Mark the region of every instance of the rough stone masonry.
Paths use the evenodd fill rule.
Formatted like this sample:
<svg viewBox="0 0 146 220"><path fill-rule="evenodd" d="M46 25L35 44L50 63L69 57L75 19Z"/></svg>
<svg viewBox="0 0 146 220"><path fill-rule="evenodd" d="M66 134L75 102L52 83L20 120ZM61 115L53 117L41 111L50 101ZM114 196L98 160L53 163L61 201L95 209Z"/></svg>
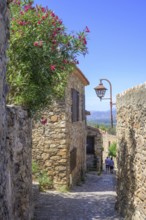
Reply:
<svg viewBox="0 0 146 220"><path fill-rule="evenodd" d="M38 163L42 170L44 170L47 172L53 183L53 187L57 189L64 187L70 187L75 184L79 182L84 174L85 167L86 161L85 162L86 152L86 127L85 118L83 117L84 109L85 111L84 102L85 86L88 85L88 82L83 75L79 69L76 69L69 75L66 87L64 99L55 101L42 112L42 116L48 120L45 127L39 121L36 123L34 123L33 132L33 144L32 157L34 161ZM79 119L76 121L72 121L72 107L74 103L72 95L72 89L78 90L79 104L78 109L79 115ZM72 169L72 164L74 166Z"/></svg>
<svg viewBox="0 0 146 220"><path fill-rule="evenodd" d="M8 45L9 33L9 11L7 5L7 1L3 0L0 0L0 219L5 219L5 220L9 219L8 205L7 202L7 190L6 192L7 186L6 176L7 172L6 173L7 165L7 158L6 139L6 117L5 102L6 82L5 83L6 65L7 61L6 54L6 50Z"/></svg>
<svg viewBox="0 0 146 220"><path fill-rule="evenodd" d="M8 47L9 31L9 15L8 2L5 0L0 0L0 220L28 220L32 219L31 190L32 190L31 169L31 121L29 117L28 112L20 107L10 106L6 108L6 102L7 86L5 78L6 74L6 65L8 60L6 56L6 51Z"/></svg>
<svg viewBox="0 0 146 220"><path fill-rule="evenodd" d="M31 124L31 119L29 116L28 111L23 109L22 107L16 106L7 106L6 110L7 116L7 126L6 145L8 157L7 166L7 181L8 185L7 188L7 200L9 215L9 220L28 220L32 219L32 186L31 165L31 159L32 155L31 148L32 147L31 134L32 129Z"/></svg>
<svg viewBox="0 0 146 220"><path fill-rule="evenodd" d="M135 87L129 90L122 94L117 96L117 136L119 149L118 156L118 163L117 186L117 207L120 213L124 216L126 220L146 220L146 82L145 84Z"/></svg>

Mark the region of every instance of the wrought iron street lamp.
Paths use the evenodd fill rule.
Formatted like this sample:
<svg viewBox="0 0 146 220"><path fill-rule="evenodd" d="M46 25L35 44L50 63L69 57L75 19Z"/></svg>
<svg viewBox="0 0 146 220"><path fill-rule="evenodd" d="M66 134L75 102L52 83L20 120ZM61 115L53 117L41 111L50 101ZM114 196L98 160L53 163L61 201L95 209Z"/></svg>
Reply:
<svg viewBox="0 0 146 220"><path fill-rule="evenodd" d="M105 99L110 99L110 110L111 124L112 129L113 127L113 120L112 107L115 103L112 102L112 87L111 82L107 79L100 79L100 82L98 86L94 88L97 95L100 99L100 100ZM103 80L107 81L109 83L110 87L110 97L108 98L103 98L105 95L107 88L104 87L102 82Z"/></svg>

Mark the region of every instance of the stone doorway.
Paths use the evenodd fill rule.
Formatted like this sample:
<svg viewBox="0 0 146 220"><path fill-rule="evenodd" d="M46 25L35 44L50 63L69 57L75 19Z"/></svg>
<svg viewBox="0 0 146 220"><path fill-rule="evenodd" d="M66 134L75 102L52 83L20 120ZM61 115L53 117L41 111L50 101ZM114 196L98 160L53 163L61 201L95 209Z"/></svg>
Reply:
<svg viewBox="0 0 146 220"><path fill-rule="evenodd" d="M87 136L87 144L86 149L87 165L87 169L88 171L92 171L97 170L97 164L95 152L95 137L93 136Z"/></svg>

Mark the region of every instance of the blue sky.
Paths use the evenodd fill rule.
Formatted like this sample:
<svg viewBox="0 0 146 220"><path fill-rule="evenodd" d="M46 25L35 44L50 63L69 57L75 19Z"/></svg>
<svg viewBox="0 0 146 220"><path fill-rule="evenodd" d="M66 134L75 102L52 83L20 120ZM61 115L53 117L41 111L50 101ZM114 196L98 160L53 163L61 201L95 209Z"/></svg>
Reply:
<svg viewBox="0 0 146 220"><path fill-rule="evenodd" d="M84 57L79 57L79 64L78 66L90 82L90 85L86 87L86 108L88 111L95 110L100 111L109 109L109 100L104 100L100 102L95 93L94 89L99 83L99 78L106 78L112 83L113 101L116 102L116 95L126 90L127 89L140 84L146 82L146 0L73 0L35 0L35 3L45 6L54 11L62 20L68 31L76 31L74 32L82 31L87 25L91 31L88 37L88 54ZM106 97L109 97L109 85L104 81L104 85L108 89Z"/></svg>

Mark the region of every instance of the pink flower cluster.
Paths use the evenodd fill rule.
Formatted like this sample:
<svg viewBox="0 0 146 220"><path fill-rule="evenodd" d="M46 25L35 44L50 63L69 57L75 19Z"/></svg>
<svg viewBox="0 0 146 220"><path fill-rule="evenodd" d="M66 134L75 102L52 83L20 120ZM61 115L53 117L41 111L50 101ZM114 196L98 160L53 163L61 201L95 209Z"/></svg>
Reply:
<svg viewBox="0 0 146 220"><path fill-rule="evenodd" d="M53 72L56 68L55 65L51 65L50 68Z"/></svg>
<svg viewBox="0 0 146 220"><path fill-rule="evenodd" d="M51 11L50 16L52 17L56 17L58 20L58 16L56 16L54 12Z"/></svg>
<svg viewBox="0 0 146 220"><path fill-rule="evenodd" d="M21 1L20 3L20 0L13 0L13 3L19 5L20 5Z"/></svg>
<svg viewBox="0 0 146 220"><path fill-rule="evenodd" d="M59 18L53 11L47 9L49 8L45 8L41 6L36 6L35 9L32 7L32 3L28 3L30 4L27 4L22 7L20 5L20 17L22 18L15 19L16 23L22 26L24 26L31 23L29 22L31 21L24 21L25 17L29 16L29 13L25 13L29 10L31 10L35 17L35 20L30 22L34 22L34 25L38 24L37 25L38 30L42 30L41 26L39 27L40 24L47 25L48 23L49 28L50 28L46 36L48 36L45 41L45 46L49 41L48 45L53 53L53 51L58 52L57 48L60 44L62 48L66 47L68 51L71 50L74 45L76 50L82 51L86 53L86 45L87 43L86 36L90 31L88 27L86 26L83 32L79 34L76 35L78 36L70 35L66 34L65 31L64 25L62 25L62 21ZM76 59L76 57L71 57L71 61L66 59L62 60L62 65L63 66L59 67L63 69L71 63L76 64L80 63ZM43 47L44 43L44 41L40 40L38 40L31 43L35 47L39 47L39 48ZM53 73L58 67L58 65L54 65L54 62L51 66L50 64L50 69ZM15 3L21 5L21 0L14 0ZM27 15L25 16L22 15Z"/></svg>
<svg viewBox="0 0 146 220"><path fill-rule="evenodd" d="M36 5L36 10L37 12L40 11L44 13L48 12L48 7L42 7L38 5Z"/></svg>
<svg viewBox="0 0 146 220"><path fill-rule="evenodd" d="M87 43L86 38L83 36L79 36L79 38L84 45L88 44Z"/></svg>
<svg viewBox="0 0 146 220"><path fill-rule="evenodd" d="M86 25L85 32L87 33L91 32L90 31L88 27Z"/></svg>
<svg viewBox="0 0 146 220"><path fill-rule="evenodd" d="M23 15L26 13L24 11L20 11L20 14Z"/></svg>
<svg viewBox="0 0 146 220"><path fill-rule="evenodd" d="M88 44L87 43L87 41L85 37L85 36L82 35L82 37L80 34L79 38L84 45ZM84 31L84 32L89 33L90 31L88 27L86 25L86 27Z"/></svg>
<svg viewBox="0 0 146 220"><path fill-rule="evenodd" d="M54 12L50 11L51 12L46 11L46 9L45 8L41 8L41 10L44 14L41 16L40 12L38 15L39 18L40 16L40 21L39 19L38 24L42 23L40 22L44 20L49 16L53 18L52 24L55 26L57 22L60 24L62 24L62 21L58 18L59 17L55 15Z"/></svg>
<svg viewBox="0 0 146 220"><path fill-rule="evenodd" d="M55 27L56 23L59 23L61 26L62 22L59 18L60 17L56 16L54 12L50 11L50 16L54 18L52 22L52 23Z"/></svg>
<svg viewBox="0 0 146 220"><path fill-rule="evenodd" d="M47 10L46 8L42 7L41 10L44 14Z"/></svg>
<svg viewBox="0 0 146 220"><path fill-rule="evenodd" d="M24 26L30 24L30 22L22 21L18 21L18 24L22 26Z"/></svg>
<svg viewBox="0 0 146 220"><path fill-rule="evenodd" d="M35 41L34 44L35 47L42 47L43 45L43 41L42 40L40 41Z"/></svg>
<svg viewBox="0 0 146 220"><path fill-rule="evenodd" d="M40 119L41 124L45 125L47 122L47 118L41 117L41 121Z"/></svg>
<svg viewBox="0 0 146 220"><path fill-rule="evenodd" d="M63 62L65 64L69 63L68 62L68 60L64 59Z"/></svg>
<svg viewBox="0 0 146 220"><path fill-rule="evenodd" d="M31 2L30 4L24 5L24 10L26 13L29 9L33 9L32 4Z"/></svg>

